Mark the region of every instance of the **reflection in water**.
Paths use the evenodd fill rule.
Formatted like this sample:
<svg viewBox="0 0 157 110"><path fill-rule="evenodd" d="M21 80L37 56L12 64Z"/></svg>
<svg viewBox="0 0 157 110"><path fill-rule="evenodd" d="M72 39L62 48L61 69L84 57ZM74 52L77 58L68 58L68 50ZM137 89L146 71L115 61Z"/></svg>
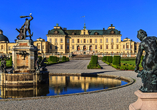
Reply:
<svg viewBox="0 0 157 110"><path fill-rule="evenodd" d="M1 86L0 89L0 94L1 98L19 98L28 97L45 96L50 96L58 94L65 94L76 93L92 91L98 90L105 89L122 85L126 84L128 83L120 80L108 78L98 77L90 77L72 76L49 76L49 85L43 85L31 87L21 87L13 88L5 87Z"/></svg>
<svg viewBox="0 0 157 110"><path fill-rule="evenodd" d="M89 77L73 76L49 76L49 84L50 88L54 89L54 92L57 94L59 94L63 92L63 91L66 92L68 87L68 89L76 89L77 89L77 90L81 88L83 92L84 91L85 92L89 90L90 91L94 89L94 90L98 90L96 88L100 89L104 89L113 87L120 86L121 84L121 80L113 79L109 78L95 77Z"/></svg>
<svg viewBox="0 0 157 110"><path fill-rule="evenodd" d="M49 85L45 85L47 84L38 86L30 87L5 87L1 86L1 92L0 90L1 96L1 98L16 98L31 97L42 96L46 96L49 92Z"/></svg>

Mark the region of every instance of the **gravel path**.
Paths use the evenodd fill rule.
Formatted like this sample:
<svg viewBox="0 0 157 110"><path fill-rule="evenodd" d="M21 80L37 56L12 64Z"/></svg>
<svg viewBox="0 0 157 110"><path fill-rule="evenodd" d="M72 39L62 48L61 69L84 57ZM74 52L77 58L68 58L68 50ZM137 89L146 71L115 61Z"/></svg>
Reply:
<svg viewBox="0 0 157 110"><path fill-rule="evenodd" d="M71 60L70 62L62 63L49 66L47 68L50 72L51 73L90 73L107 74L121 76L130 77L136 80L136 82L129 86L128 86L121 88L108 91L93 93L89 94L77 95L67 96L55 98L38 99L34 100L28 100L14 101L16 100L8 101L0 101L0 109L3 110L21 109L26 110L31 110L33 109L40 110L44 109L49 110L47 109L56 110L127 110L129 109L129 105L137 100L137 98L134 94L134 92L138 90L142 84L141 79L136 77L137 73L133 71L120 71L115 69L110 66L109 66L101 61L99 61L99 64L104 68L102 69L87 69L87 66L89 62L89 60Z"/></svg>

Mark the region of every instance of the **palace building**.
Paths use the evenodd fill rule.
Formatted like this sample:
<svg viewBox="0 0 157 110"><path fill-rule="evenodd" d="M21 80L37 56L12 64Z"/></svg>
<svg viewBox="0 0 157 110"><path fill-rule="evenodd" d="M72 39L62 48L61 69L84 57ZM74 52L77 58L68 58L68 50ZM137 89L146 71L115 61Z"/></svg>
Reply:
<svg viewBox="0 0 157 110"><path fill-rule="evenodd" d="M47 41L43 40L45 39L40 38L35 41L34 40L34 45L40 50L37 52L42 53L48 54L51 53L57 53L64 54L68 53L77 54L96 54L94 53L103 54L112 54L110 53L119 54L137 54L139 43L137 43L133 41L128 38L123 39L123 41L121 40L121 36L122 36L120 31L114 28L116 27L111 24L105 31L104 27L102 30L87 30L85 24L82 30L67 30L67 28L63 28L57 24L58 25L54 26L54 29L48 31L47 37ZM4 35L2 30L0 30L0 53L3 54L11 54L12 52L12 48L17 44L15 43L10 43L7 37Z"/></svg>

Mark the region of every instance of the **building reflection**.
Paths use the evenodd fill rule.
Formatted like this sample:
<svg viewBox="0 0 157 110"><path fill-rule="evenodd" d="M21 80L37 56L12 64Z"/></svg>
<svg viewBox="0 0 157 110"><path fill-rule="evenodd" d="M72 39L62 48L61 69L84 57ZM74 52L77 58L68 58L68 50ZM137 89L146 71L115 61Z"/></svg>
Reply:
<svg viewBox="0 0 157 110"><path fill-rule="evenodd" d="M100 88L104 89L112 87L120 86L121 84L121 80L107 78L99 77L90 77L72 76L49 76L49 85L44 84L44 85L29 87L8 87L0 86L0 94L1 98L17 98L30 97L43 96L47 96L45 95L49 94L49 88L51 88L53 89L55 94L59 94L68 90L66 89L78 89L79 91L80 87L83 91L86 91L92 88Z"/></svg>
<svg viewBox="0 0 157 110"><path fill-rule="evenodd" d="M58 94L59 94L64 91L67 91L67 88L80 88L85 91L86 91L91 88L102 87L105 89L105 88L109 88L119 86L121 85L121 80L113 79L109 78L97 77L89 77L73 76L49 76L49 86L53 88L55 93Z"/></svg>
<svg viewBox="0 0 157 110"><path fill-rule="evenodd" d="M6 87L2 86L0 87L1 91L0 94L1 92L1 98L18 98L31 97L42 96L46 96L49 92L49 85L39 85L41 86L27 87Z"/></svg>

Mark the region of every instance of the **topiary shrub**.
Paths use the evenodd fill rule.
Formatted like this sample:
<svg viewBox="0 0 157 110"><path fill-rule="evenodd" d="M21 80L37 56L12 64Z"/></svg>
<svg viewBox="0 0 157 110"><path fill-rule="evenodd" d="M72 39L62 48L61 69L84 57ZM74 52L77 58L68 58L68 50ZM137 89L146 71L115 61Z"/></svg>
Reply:
<svg viewBox="0 0 157 110"><path fill-rule="evenodd" d="M113 59L113 65L115 65L120 66L121 64L121 57L119 56L114 56Z"/></svg>
<svg viewBox="0 0 157 110"><path fill-rule="evenodd" d="M66 60L66 56L63 56L62 59L63 62L67 61Z"/></svg>
<svg viewBox="0 0 157 110"><path fill-rule="evenodd" d="M66 61L69 61L69 58L67 56Z"/></svg>

